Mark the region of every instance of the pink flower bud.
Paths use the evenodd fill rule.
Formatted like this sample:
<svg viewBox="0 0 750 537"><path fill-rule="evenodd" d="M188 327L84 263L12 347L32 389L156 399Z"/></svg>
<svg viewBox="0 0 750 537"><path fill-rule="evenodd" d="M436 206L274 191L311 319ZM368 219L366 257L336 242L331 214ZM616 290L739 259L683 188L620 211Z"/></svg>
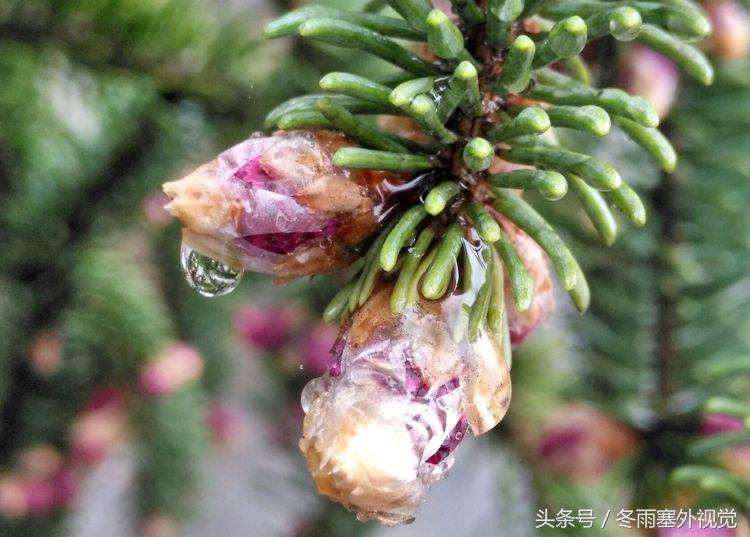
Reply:
<svg viewBox="0 0 750 537"><path fill-rule="evenodd" d="M63 342L60 333L56 330L41 330L33 339L29 348L29 359L31 367L35 373L41 376L46 377L50 376L57 372L62 362L62 354Z"/></svg>
<svg viewBox="0 0 750 537"><path fill-rule="evenodd" d="M33 447L27 448L22 451L19 456L19 469L25 476L33 478L46 478L51 476L58 472L62 467L63 462L61 454L53 447L49 445L39 445Z"/></svg>
<svg viewBox="0 0 750 537"><path fill-rule="evenodd" d="M344 325L335 348L337 352L327 374L310 382L303 391L302 400L306 414L300 447L305 455L319 492L355 511L361 520L375 519L389 526L409 520L425 498L431 484L444 477L453 460L452 453L470 428L474 434L482 434L496 425L503 417L510 402L510 379L502 348L482 323L476 340L468 342L464 330L457 330L465 311L461 294L450 294L440 301L422 301L397 315L391 313L389 302L392 288L385 284Z"/></svg>
<svg viewBox="0 0 750 537"><path fill-rule="evenodd" d="M262 307L253 305L241 307L236 313L234 323L236 331L250 347L257 348L270 352L278 350L288 342L302 319L303 313L299 308L292 306L281 307L271 306Z"/></svg>
<svg viewBox="0 0 750 537"><path fill-rule="evenodd" d="M58 503L60 505L69 505L77 496L79 488L79 478L75 472L69 468L63 468L55 473L52 479L56 492Z"/></svg>
<svg viewBox="0 0 750 537"><path fill-rule="evenodd" d="M147 364L143 367L139 376L139 384L142 391L148 395L159 396L164 396L172 393L184 385L200 378L204 366L202 357L194 347L185 343L177 342L167 347L160 352Z"/></svg>
<svg viewBox="0 0 750 537"><path fill-rule="evenodd" d="M287 281L300 276L333 271L345 267L356 257L358 245L375 232L393 200L388 182L400 183L398 176L375 171L339 169L332 164L332 155L340 148L351 144L343 135L329 131L278 132L270 137L252 137L224 152L183 179L165 184L163 189L172 200L165 208L184 224L183 243L197 252L231 266L274 275L278 281Z"/></svg>
<svg viewBox="0 0 750 537"><path fill-rule="evenodd" d="M249 430L247 421L247 417L241 408L235 406L224 402L216 401L209 406L206 418L207 425L212 438L217 445L225 448L232 449L237 447L242 444L247 437Z"/></svg>
<svg viewBox="0 0 750 537"><path fill-rule="evenodd" d="M660 119L666 117L674 104L680 87L680 73L678 67L664 56L647 47L639 45L634 45L625 57L621 66L620 77L620 85L630 93L644 97L652 104Z"/></svg>
<svg viewBox="0 0 750 537"><path fill-rule="evenodd" d="M73 473L70 470L62 469L52 476L41 479L31 479L25 482L25 486L26 500L30 514L38 516L42 516L47 515L56 509L68 505L75 495L77 491L77 481Z"/></svg>
<svg viewBox="0 0 750 537"><path fill-rule="evenodd" d="M554 308L554 290L546 255L533 239L507 219L493 211L502 228L510 239L523 264L534 283L534 298L532 304L524 311L519 311L513 300L509 277L505 273L505 291L509 330L512 345L521 345L538 325L546 319Z"/></svg>
<svg viewBox="0 0 750 537"><path fill-rule="evenodd" d="M744 427L741 419L737 417L724 414L711 413L709 414L705 414L701 422L700 431L703 435L710 436L723 433L734 432L742 430Z"/></svg>
<svg viewBox="0 0 750 537"><path fill-rule="evenodd" d="M719 455L719 460L724 467L736 476L750 480L750 444L741 444L724 449ZM703 416L700 428L700 433L706 436L737 432L744 430L743 421L738 417L722 414L711 413Z"/></svg>
<svg viewBox="0 0 750 537"><path fill-rule="evenodd" d="M105 388L94 393L82 413L75 420L71 429L71 453L76 460L86 464L94 464L102 460L107 454L121 439L124 435L125 429L125 402L122 392L114 388Z"/></svg>
<svg viewBox="0 0 750 537"><path fill-rule="evenodd" d="M57 505L57 497L53 482L46 480L31 480L25 484L26 495L26 499L30 514L37 516L41 516L49 514Z"/></svg>
<svg viewBox="0 0 750 537"><path fill-rule="evenodd" d="M15 519L25 516L29 509L24 481L22 478L16 475L5 474L0 476L0 517L11 519Z"/></svg>
<svg viewBox="0 0 750 537"><path fill-rule="evenodd" d="M750 50L750 18L745 10L739 3L733 0L712 0L704 5L712 22L713 30L711 36L711 43L714 54L723 59L734 60L745 58Z"/></svg>
<svg viewBox="0 0 750 537"><path fill-rule="evenodd" d="M140 528L139 537L179 537L179 527L176 521L172 518L166 515L157 515L153 515L143 521Z"/></svg>
<svg viewBox="0 0 750 537"><path fill-rule="evenodd" d="M613 464L632 453L637 443L637 438L634 432L623 424L584 403L577 403L561 410L553 423L542 432L538 441L537 454L546 470L565 475L578 481L588 481L597 479L608 472Z"/></svg>

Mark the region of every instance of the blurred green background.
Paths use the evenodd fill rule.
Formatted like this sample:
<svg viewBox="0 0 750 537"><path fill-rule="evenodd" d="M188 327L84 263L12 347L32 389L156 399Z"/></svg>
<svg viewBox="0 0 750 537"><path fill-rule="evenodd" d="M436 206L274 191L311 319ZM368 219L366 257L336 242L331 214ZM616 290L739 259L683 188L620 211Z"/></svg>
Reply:
<svg viewBox="0 0 750 537"><path fill-rule="evenodd" d="M513 371L514 401L510 416L492 437L464 442L452 476L436 488L415 525L389 530L357 523L352 515L317 498L296 445L300 425L299 390L319 370L335 331L315 320L340 281L335 275L273 289L266 278L248 275L233 295L208 300L191 291L180 276L179 226L164 213L160 183L177 178L260 127L265 112L288 97L315 91L322 73L335 69L372 74L383 65L357 54L289 39L267 43L259 38L265 21L297 3L256 0L1 0L0 5L0 535L288 536L423 535L470 537L580 534L581 529L534 528L538 509L592 509L601 516L607 509L737 505L750 498L748 448L702 450L694 445L711 437L707 422L723 417L703 410L709 396L749 397L750 339L750 71L744 58L718 58L718 84L701 90L683 81L665 128L683 157L676 174L662 175L637 147L616 132L603 143L572 138L616 165L651 205L649 226L625 232L613 250L601 246L573 203L539 205L549 219L566 224L592 282L592 312L579 318L561 297L555 318L515 354ZM141 394L138 377L168 349L180 358L190 352L175 342L187 342L201 352L203 371L176 371L176 388L160 398ZM633 84L637 76L618 66L648 62L636 49L605 44L593 51L594 72L602 82ZM670 479L672 471L688 464L710 466L737 487L703 487ZM657 92L678 76L654 66ZM742 435L742 425L724 421L716 431ZM610 526L585 535L619 535L625 531ZM366 3L337 0L341 7Z"/></svg>

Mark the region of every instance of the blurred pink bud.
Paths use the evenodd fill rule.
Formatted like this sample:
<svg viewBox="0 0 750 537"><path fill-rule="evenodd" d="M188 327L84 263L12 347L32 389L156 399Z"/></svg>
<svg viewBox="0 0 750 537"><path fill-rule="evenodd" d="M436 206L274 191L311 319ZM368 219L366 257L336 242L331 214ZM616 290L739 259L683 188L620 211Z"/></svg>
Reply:
<svg viewBox="0 0 750 537"><path fill-rule="evenodd" d="M39 445L33 447L27 448L22 451L19 456L19 469L22 474L28 477L35 478L45 478L51 476L60 470L63 462L61 454L53 447L49 445Z"/></svg>
<svg viewBox="0 0 750 537"><path fill-rule="evenodd" d="M184 224L183 244L199 253L229 265L251 271L273 274L280 283L302 276L334 271L345 267L357 257L357 246L375 232L395 200L389 185L402 183L402 176L377 171L340 169L333 165L332 158L336 150L352 144L347 138L336 132L320 130L279 132L269 137L253 136L219 155L216 159L200 167L183 179L165 184L163 188L172 201L165 208Z"/></svg>
<svg viewBox="0 0 750 537"><path fill-rule="evenodd" d="M724 449L720 454L719 459L722 465L732 473L739 477L750 480L750 444L741 444ZM701 434L708 436L736 432L744 430L743 421L738 417L722 414L711 413L704 415L701 423L700 430Z"/></svg>
<svg viewBox="0 0 750 537"><path fill-rule="evenodd" d="M745 58L750 50L750 18L745 10L739 3L733 0L712 0L705 4L705 8L712 22L713 28L711 36L711 41L714 54L724 59L733 60Z"/></svg>
<svg viewBox="0 0 750 537"><path fill-rule="evenodd" d="M159 396L164 396L172 393L179 388L186 384L197 380L202 374L204 365L202 357L194 347L182 342L177 342L170 345L161 351L148 363L143 367L139 376L139 384L142 391L148 395Z"/></svg>
<svg viewBox="0 0 750 537"><path fill-rule="evenodd" d="M27 514L29 508L24 481L19 476L15 475L4 474L0 476L0 517L4 518L13 519L22 517Z"/></svg>
<svg viewBox="0 0 750 537"><path fill-rule="evenodd" d="M26 500L30 514L41 516L47 515L54 510L69 504L77 492L77 481L74 474L70 470L64 469L58 472L54 475L43 479L30 479L25 484Z"/></svg>
<svg viewBox="0 0 750 537"><path fill-rule="evenodd" d="M110 450L124 435L126 425L125 402L122 392L115 388L104 388L94 393L85 407L83 412L74 421L71 430L71 450L73 458L85 464L94 464L102 460Z"/></svg>
<svg viewBox="0 0 750 537"><path fill-rule="evenodd" d="M215 401L209 406L206 418L209 431L214 442L222 447L233 449L241 445L248 435L249 429L246 415L242 409L238 407L225 402Z"/></svg>
<svg viewBox="0 0 750 537"><path fill-rule="evenodd" d="M538 442L537 453L541 464L550 471L568 476L572 479L580 481L594 480L606 474L614 464L634 451L638 441L636 434L624 424L593 408L584 403L576 403L561 410L553 423L542 432Z"/></svg>
<svg viewBox="0 0 750 537"><path fill-rule="evenodd" d="M52 481L55 487L59 505L69 505L76 496L79 489L79 479L76 473L71 468L62 468L52 477Z"/></svg>
<svg viewBox="0 0 750 537"><path fill-rule="evenodd" d="M32 370L41 376L46 377L50 376L57 372L62 363L62 356L63 342L60 333L56 330L41 330L33 339L29 348L29 359Z"/></svg>
<svg viewBox="0 0 750 537"><path fill-rule="evenodd" d="M652 104L660 119L666 117L674 104L680 87L680 76L679 69L667 58L647 47L639 45L634 45L625 57L620 69L620 85L630 93L644 97Z"/></svg>
<svg viewBox="0 0 750 537"><path fill-rule="evenodd" d="M179 527L176 521L172 518L166 515L152 515L143 521L140 528L139 537L179 537Z"/></svg>
<svg viewBox="0 0 750 537"><path fill-rule="evenodd" d="M29 512L33 515L40 516L48 514L57 507L57 496L54 485L48 481L31 481L26 484L26 501L29 507Z"/></svg>
<svg viewBox="0 0 750 537"><path fill-rule="evenodd" d="M743 429L743 424L741 419L737 417L724 414L711 413L703 416L700 428L700 432L704 435L708 436L730 432L739 431Z"/></svg>
<svg viewBox="0 0 750 537"><path fill-rule="evenodd" d="M332 355L332 349L337 338L337 330L332 326L322 323L317 323L310 331L306 338L301 342L302 364L306 373L312 376L319 376L326 372Z"/></svg>
<svg viewBox="0 0 750 537"><path fill-rule="evenodd" d="M30 514L38 516L42 516L48 514L58 506L57 496L53 481L48 480L31 480L25 484L26 498Z"/></svg>
<svg viewBox="0 0 750 537"><path fill-rule="evenodd" d="M300 308L293 306L260 306L250 305L239 308L235 316L234 323L237 332L249 346L261 349L268 352L277 351L289 341L295 329L301 322L304 315Z"/></svg>

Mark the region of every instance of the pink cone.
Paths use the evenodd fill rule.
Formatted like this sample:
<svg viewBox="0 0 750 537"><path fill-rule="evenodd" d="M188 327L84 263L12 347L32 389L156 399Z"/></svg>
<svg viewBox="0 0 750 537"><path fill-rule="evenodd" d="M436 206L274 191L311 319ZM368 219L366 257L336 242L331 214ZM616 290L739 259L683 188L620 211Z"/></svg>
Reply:
<svg viewBox="0 0 750 537"><path fill-rule="evenodd" d="M668 115L676 100L680 85L680 72L676 65L668 59L657 52L647 47L639 45L634 45L625 57L620 69L620 85L630 93L646 98L653 106L659 118L664 118Z"/></svg>
<svg viewBox="0 0 750 537"><path fill-rule="evenodd" d="M202 374L204 365L202 357L194 347L185 343L177 342L164 349L150 362L142 368L139 378L139 384L142 391L148 395L157 396L166 396L186 384L197 380Z"/></svg>
<svg viewBox="0 0 750 537"><path fill-rule="evenodd" d="M235 315L234 324L236 332L240 335L249 346L266 351L276 351L288 343L294 331L301 321L302 313L298 308L287 306L259 306L251 305L239 308Z"/></svg>
<svg viewBox="0 0 750 537"><path fill-rule="evenodd" d="M22 517L28 513L29 507L24 481L20 476L13 474L0 475L0 517L10 519L14 519Z"/></svg>
<svg viewBox="0 0 750 537"><path fill-rule="evenodd" d="M165 208L184 224L183 243L202 254L246 270L273 274L277 281L288 281L301 276L333 271L346 266L358 256L357 246L371 235L396 201L388 184L397 185L402 182L401 176L368 170L348 170L335 167L331 160L338 148L352 145L341 133L321 130L312 132L305 131L279 132L269 137L252 137L227 150L183 179L165 184L163 188L172 201Z"/></svg>
<svg viewBox="0 0 750 537"><path fill-rule="evenodd" d="M453 453L469 429L478 435L488 431L502 419L510 403L510 379L502 347L482 322L475 340L453 339L452 332L466 304L476 299L476 289L447 295L439 301L423 300L395 315L390 310L391 284L383 283L342 328L328 372L307 384L302 395L302 406L306 413L300 445L319 492L355 511L360 520L374 519L387 525L408 521L424 501L432 483L444 478L453 460Z"/></svg>
<svg viewBox="0 0 750 537"><path fill-rule="evenodd" d="M117 443L123 438L126 426L125 401L122 392L115 388L104 388L94 393L89 400L83 411L74 421L71 428L71 452L74 460L86 464L94 464L102 460Z"/></svg>
<svg viewBox="0 0 750 537"><path fill-rule="evenodd" d="M577 403L561 409L554 421L542 432L537 444L537 457L547 471L565 475L576 481L588 481L597 479L606 474L615 463L632 453L636 447L638 439L634 432L625 425L584 403Z"/></svg>
<svg viewBox="0 0 750 537"><path fill-rule="evenodd" d="M750 49L750 18L744 8L737 2L733 0L711 0L704 5L712 22L713 30L710 38L714 54L723 59L730 60L737 60L746 57Z"/></svg>
<svg viewBox="0 0 750 537"><path fill-rule="evenodd" d="M218 445L225 448L235 448L239 446L247 436L248 430L248 426L247 417L242 409L231 404L219 401L215 401L209 406L206 418L208 429L214 442Z"/></svg>
<svg viewBox="0 0 750 537"><path fill-rule="evenodd" d="M701 434L708 436L730 432L734 432L742 430L744 427L741 419L737 417L724 414L710 413L704 415L701 423L700 430Z"/></svg>
<svg viewBox="0 0 750 537"><path fill-rule="evenodd" d="M41 330L33 339L29 348L28 354L31 367L35 373L41 376L46 377L50 376L57 372L62 362L62 354L63 342L60 333L56 330Z"/></svg>

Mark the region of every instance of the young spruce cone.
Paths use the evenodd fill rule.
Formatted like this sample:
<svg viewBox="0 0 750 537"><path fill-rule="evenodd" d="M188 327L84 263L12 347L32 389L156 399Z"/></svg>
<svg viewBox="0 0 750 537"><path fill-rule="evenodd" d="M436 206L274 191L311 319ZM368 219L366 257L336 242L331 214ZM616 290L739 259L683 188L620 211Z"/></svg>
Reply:
<svg viewBox="0 0 750 537"><path fill-rule="evenodd" d="M422 300L398 314L391 313L389 303L393 285L381 286L345 324L335 345L329 371L323 376L310 382L303 391L303 407L306 412L303 437L300 443L319 491L355 511L361 520L374 519L390 525L412 519L416 509L424 500L431 483L443 478L453 461L452 453L469 429L475 434L482 434L494 427L504 416L510 403L511 387L507 363L501 344L482 321L474 342L462 337L454 338L465 301L461 294L447 296L440 301Z"/></svg>
<svg viewBox="0 0 750 537"><path fill-rule="evenodd" d="M172 201L165 208L184 223L183 244L202 254L230 266L274 275L277 281L288 281L294 278L342 269L357 257L357 245L377 231L379 223L392 207L389 187L401 183L397 175L374 171L341 169L332 164L331 158L337 149L351 145L345 136L335 131L307 131L279 132L269 137L252 137L220 154L216 159L201 166L183 179L165 184L163 188Z"/></svg>

